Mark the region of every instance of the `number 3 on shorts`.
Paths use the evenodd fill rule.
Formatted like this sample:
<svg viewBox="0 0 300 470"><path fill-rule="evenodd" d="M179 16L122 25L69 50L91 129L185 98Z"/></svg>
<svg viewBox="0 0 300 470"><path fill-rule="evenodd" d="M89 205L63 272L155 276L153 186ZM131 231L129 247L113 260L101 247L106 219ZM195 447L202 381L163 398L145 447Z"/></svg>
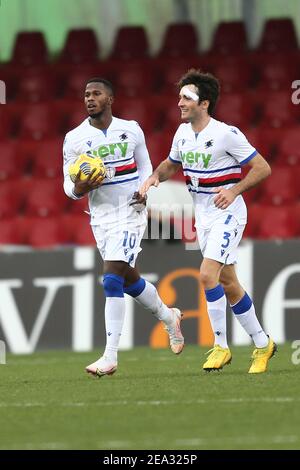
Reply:
<svg viewBox="0 0 300 470"><path fill-rule="evenodd" d="M128 231L123 231L124 237L123 243L123 247L126 247L128 242L130 248L133 249L135 245L136 241L136 233L131 233L130 236Z"/></svg>
<svg viewBox="0 0 300 470"><path fill-rule="evenodd" d="M223 248L227 248L230 242L230 236L231 236L230 232L224 232L223 239L226 241L220 246Z"/></svg>

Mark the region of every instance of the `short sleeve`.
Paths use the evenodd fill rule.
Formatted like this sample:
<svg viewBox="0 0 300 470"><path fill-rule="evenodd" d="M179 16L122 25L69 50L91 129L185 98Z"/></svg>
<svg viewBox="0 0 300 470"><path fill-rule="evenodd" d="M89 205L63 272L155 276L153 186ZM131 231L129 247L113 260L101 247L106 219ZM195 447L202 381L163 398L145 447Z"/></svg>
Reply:
<svg viewBox="0 0 300 470"><path fill-rule="evenodd" d="M179 134L178 130L177 130L174 136L172 143L170 152L168 157L171 162L181 164L181 160L180 155L178 143L179 141Z"/></svg>
<svg viewBox="0 0 300 470"><path fill-rule="evenodd" d="M229 127L228 131L225 138L225 147L226 153L234 158L242 165L246 164L253 158L257 155L257 151L248 141L246 137L238 128L234 127Z"/></svg>

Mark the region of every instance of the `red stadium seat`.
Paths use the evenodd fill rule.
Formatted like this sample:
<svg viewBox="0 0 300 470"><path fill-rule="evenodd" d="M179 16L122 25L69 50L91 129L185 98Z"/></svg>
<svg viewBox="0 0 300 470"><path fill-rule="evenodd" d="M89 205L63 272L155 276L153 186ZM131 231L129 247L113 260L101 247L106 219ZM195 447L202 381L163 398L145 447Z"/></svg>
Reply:
<svg viewBox="0 0 300 470"><path fill-rule="evenodd" d="M60 117L59 119L62 123L62 128L64 134L72 129L76 127L84 121L88 116L83 99L80 101L75 101L67 99L68 100L58 100L56 103L57 111Z"/></svg>
<svg viewBox="0 0 300 470"><path fill-rule="evenodd" d="M36 154L33 161L33 167L32 172L34 177L45 178L56 178L62 175L63 160L62 155L63 138L57 138L53 139L44 140L36 146Z"/></svg>
<svg viewBox="0 0 300 470"><path fill-rule="evenodd" d="M256 187L244 192L242 195L248 207L248 205L255 203L255 201L259 198L260 192L260 188L258 187Z"/></svg>
<svg viewBox="0 0 300 470"><path fill-rule="evenodd" d="M262 115L260 125L268 127L279 128L290 125L296 125L299 120L299 116L300 112L297 106L294 105L291 100L291 94L289 90L285 91L271 92L266 95L263 93L257 93L257 98L260 103L262 110Z"/></svg>
<svg viewBox="0 0 300 470"><path fill-rule="evenodd" d="M176 23L174 24L170 24L167 28L162 42L162 46L158 56L165 58L177 58L198 55L198 34L195 25L191 23Z"/></svg>
<svg viewBox="0 0 300 470"><path fill-rule="evenodd" d="M239 62L239 66L232 66L232 64L224 62L218 64L213 67L213 72L215 76L219 79L221 87L221 91L227 93L232 93L245 91L246 89L250 87L253 81L253 73L251 64L246 60Z"/></svg>
<svg viewBox="0 0 300 470"><path fill-rule="evenodd" d="M29 71L21 76L19 83L18 89L16 95L16 100L26 102L37 103L43 101L54 99L56 95L56 82L53 76L52 77L48 70L44 70L39 72Z"/></svg>
<svg viewBox="0 0 300 470"><path fill-rule="evenodd" d="M4 219L11 218L17 215L20 210L22 206L22 195L16 183L16 179L13 184L10 180L10 182L2 182L0 185L0 220Z"/></svg>
<svg viewBox="0 0 300 470"><path fill-rule="evenodd" d="M132 59L144 59L149 57L149 48L148 39L144 27L140 26L124 26L119 29L116 36L114 40L114 44L112 52L109 59L125 60Z"/></svg>
<svg viewBox="0 0 300 470"><path fill-rule="evenodd" d="M256 106L252 94L248 93L238 94L240 93L229 93L221 96L217 104L216 109L216 118L219 120L231 125L238 127L242 129L250 126L255 123L256 117Z"/></svg>
<svg viewBox="0 0 300 470"><path fill-rule="evenodd" d="M69 242L67 233L65 232L64 227L59 218L50 217L42 218L33 218L35 217L26 219L25 224L25 237L26 243L30 245L35 248L53 248L51 247L67 243Z"/></svg>
<svg viewBox="0 0 300 470"><path fill-rule="evenodd" d="M17 143L15 140L7 140L0 143L0 181L15 178L21 175L25 168L25 163L21 157Z"/></svg>
<svg viewBox="0 0 300 470"><path fill-rule="evenodd" d="M25 208L26 215L31 216L47 217L60 215L66 209L68 201L67 196L64 194L62 178L50 179L33 180L34 182L32 186L31 191L27 194Z"/></svg>
<svg viewBox="0 0 300 470"><path fill-rule="evenodd" d="M256 127L258 128L246 128L242 130L246 136L248 140L265 159L269 162L273 162L274 158L278 152L278 149L281 141L282 141L284 129L264 128Z"/></svg>
<svg viewBox="0 0 300 470"><path fill-rule="evenodd" d="M228 22L220 22L217 27L214 34L213 38L212 45L210 52L227 55L231 55L233 53L238 53L246 51L248 47L246 31L244 22L239 21L232 21Z"/></svg>
<svg viewBox="0 0 300 470"><path fill-rule="evenodd" d="M73 234L74 236L73 240L75 244L81 245L94 246L96 245L96 243L91 227L89 223L89 216L85 217L83 216L79 221L78 219L78 224L76 229Z"/></svg>
<svg viewBox="0 0 300 470"><path fill-rule="evenodd" d="M247 223L245 231L243 236L255 238L264 213L264 207L262 204L258 203L250 203L247 207L247 213L248 211L247 219ZM243 195L244 196L245 192Z"/></svg>
<svg viewBox="0 0 300 470"><path fill-rule="evenodd" d="M0 105L0 124L1 122L0 129L0 141L8 139L12 134L13 130L13 119L10 113L9 109L9 105Z"/></svg>
<svg viewBox="0 0 300 470"><path fill-rule="evenodd" d="M300 168L300 148L299 141L300 129L300 125L294 127L288 128L283 130L283 135L281 140L279 144L278 155L275 161L276 164L280 165L284 165L297 166Z"/></svg>
<svg viewBox="0 0 300 470"><path fill-rule="evenodd" d="M83 103L86 84L89 79L98 76L98 68L94 65L86 65L83 67L79 66L73 67L68 69L68 72L65 78L64 90L63 94L64 98L69 98L77 100L81 100ZM101 71L103 72L105 70L103 66Z"/></svg>
<svg viewBox="0 0 300 470"><path fill-rule="evenodd" d="M76 29L70 30L67 36L64 47L59 60L64 63L73 63L78 64L95 62L99 60L100 48L98 40L95 33L92 29L86 28L88 29Z"/></svg>
<svg viewBox="0 0 300 470"><path fill-rule="evenodd" d="M68 233L69 238L72 243L80 245L84 245L95 246L96 244L90 224L90 218L87 214L81 213L83 214L74 214L70 213L63 216L62 219L64 226L65 231Z"/></svg>
<svg viewBox="0 0 300 470"><path fill-rule="evenodd" d="M111 77L110 70L107 66L106 62L95 62L78 64L61 62L53 62L51 65L50 72L56 77L58 96L61 97L68 97L78 99L78 97L83 100L86 81L93 77L97 77L98 76L110 79Z"/></svg>
<svg viewBox="0 0 300 470"><path fill-rule="evenodd" d="M289 18L278 18L276 19L271 19L266 21L263 30L261 39L257 50L268 52L289 51L298 49L297 38L296 33L294 25L293 20Z"/></svg>
<svg viewBox="0 0 300 470"><path fill-rule="evenodd" d="M74 100L67 98L69 99L60 99L55 102L55 109L58 116L58 121L62 131L62 135L64 135L69 131L80 124L87 116L87 114L83 100Z"/></svg>
<svg viewBox="0 0 300 470"><path fill-rule="evenodd" d="M1 229L0 230L0 245L13 245L22 244L23 242L23 238L21 232L18 230L17 225L17 219L15 218L5 220L1 220L0 225Z"/></svg>
<svg viewBox="0 0 300 470"><path fill-rule="evenodd" d="M291 205L290 208L291 213L294 219L297 223L297 237L299 237L300 235L300 203L299 201L296 203ZM297 175L300 176L300 173Z"/></svg>
<svg viewBox="0 0 300 470"><path fill-rule="evenodd" d="M162 132L157 132L151 133L147 135L146 142L148 149L150 158L152 163L153 169L157 168L159 164L169 156L173 140L174 132L167 129ZM185 177L184 177L181 165L178 165L178 171L171 179L176 181L180 181L185 183Z"/></svg>
<svg viewBox="0 0 300 470"><path fill-rule="evenodd" d="M127 119L137 121L145 133L152 132L158 128L159 124L159 113L155 106L153 106L153 100L151 96L148 98L119 98L116 103L117 113L118 117L122 119Z"/></svg>
<svg viewBox="0 0 300 470"><path fill-rule="evenodd" d="M114 86L117 97L116 98L116 106L118 106L118 96L130 97L142 97L154 91L156 82L155 71L148 62L144 61L142 66L139 62L130 61L130 66L126 61L126 66L120 68L120 63L117 64L118 73L115 74Z"/></svg>
<svg viewBox="0 0 300 470"><path fill-rule="evenodd" d="M8 103L12 100L13 100L15 95L20 75L20 67L15 64L7 63L0 65L0 79L4 81L5 82L6 90L5 89L6 97L6 102ZM24 73L24 69L23 67L23 71Z"/></svg>
<svg viewBox="0 0 300 470"><path fill-rule="evenodd" d="M164 160L168 157L170 151L173 138L173 133L163 132L156 132L150 133L146 137L146 142L149 153L150 158L154 169Z"/></svg>
<svg viewBox="0 0 300 470"><path fill-rule="evenodd" d="M32 165L37 151L37 146L41 142L30 138L28 139L24 138L26 139L17 139L16 141L18 144L18 157L20 160L24 175L29 174L31 174Z"/></svg>
<svg viewBox="0 0 300 470"><path fill-rule="evenodd" d="M258 85L258 89L269 93L270 91L285 90L290 88L293 81L298 78L298 64L291 61L289 57L284 57L280 56L271 60L266 60L263 56L260 69L257 71L259 79Z"/></svg>
<svg viewBox="0 0 300 470"><path fill-rule="evenodd" d="M159 71L161 79L161 88L160 93L169 95L173 94L178 97L179 91L176 85L179 80L191 67L197 68L201 65L198 57L197 60L191 61L187 58L180 58L176 61L172 60L156 61L157 67Z"/></svg>
<svg viewBox="0 0 300 470"><path fill-rule="evenodd" d="M20 114L19 133L20 138L32 139L37 141L42 139L54 137L60 132L60 125L57 113L55 112L55 108L49 103L40 103L29 106L26 106Z"/></svg>
<svg viewBox="0 0 300 470"><path fill-rule="evenodd" d="M270 206L265 206L264 209L263 216L260 222L257 233L257 237L263 239L284 239L296 237L298 230L298 222L295 218L292 211L290 206L282 206L278 207Z"/></svg>
<svg viewBox="0 0 300 470"><path fill-rule="evenodd" d="M48 59L48 51L43 32L25 32L19 32L16 37L12 55L12 62L24 66L29 66L46 63Z"/></svg>
<svg viewBox="0 0 300 470"><path fill-rule="evenodd" d="M297 198L299 197L300 191L298 182L296 177L292 168L286 167L278 167L273 168L272 175L263 182L261 186L261 192L260 203L267 204L278 205L282 205L296 202Z"/></svg>
<svg viewBox="0 0 300 470"><path fill-rule="evenodd" d="M157 103L156 105L161 117L160 119L162 120L161 128L164 132L169 134L175 132L178 127L181 123L181 117L180 110L178 106L179 98L178 96L166 95L160 95L157 99Z"/></svg>

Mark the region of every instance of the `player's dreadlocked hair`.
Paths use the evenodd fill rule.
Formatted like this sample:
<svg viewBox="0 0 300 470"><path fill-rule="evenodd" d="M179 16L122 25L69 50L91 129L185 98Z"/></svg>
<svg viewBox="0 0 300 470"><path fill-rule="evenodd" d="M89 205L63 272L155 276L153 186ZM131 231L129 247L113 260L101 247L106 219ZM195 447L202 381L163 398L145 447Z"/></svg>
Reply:
<svg viewBox="0 0 300 470"><path fill-rule="evenodd" d="M202 72L198 69L191 68L186 74L182 76L177 85L180 90L183 86L191 84L195 85L198 91L199 99L199 103L202 101L207 100L209 101L208 112L209 116L213 114L220 92L220 85L218 79L211 74Z"/></svg>

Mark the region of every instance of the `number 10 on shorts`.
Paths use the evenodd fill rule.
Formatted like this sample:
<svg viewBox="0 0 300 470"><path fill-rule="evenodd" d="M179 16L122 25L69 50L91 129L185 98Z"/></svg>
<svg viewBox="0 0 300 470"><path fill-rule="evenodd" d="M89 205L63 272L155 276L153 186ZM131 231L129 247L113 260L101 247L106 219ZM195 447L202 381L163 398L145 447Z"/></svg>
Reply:
<svg viewBox="0 0 300 470"><path fill-rule="evenodd" d="M123 231L124 237L123 243L123 247L125 247L130 246L128 247L132 249L135 247L136 241L136 233L130 233L127 231Z"/></svg>

